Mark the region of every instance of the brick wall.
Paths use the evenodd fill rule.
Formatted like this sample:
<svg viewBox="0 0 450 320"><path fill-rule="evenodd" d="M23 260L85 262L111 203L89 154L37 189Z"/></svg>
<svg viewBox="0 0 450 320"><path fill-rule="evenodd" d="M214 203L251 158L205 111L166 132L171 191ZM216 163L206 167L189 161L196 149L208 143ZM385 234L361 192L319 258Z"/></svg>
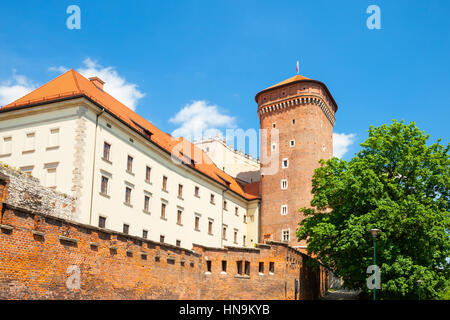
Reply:
<svg viewBox="0 0 450 320"><path fill-rule="evenodd" d="M298 281L301 299L316 299L325 291L326 271L321 268L310 268L306 262L310 258L285 244L271 242L253 249L235 248L211 248L195 245L192 251L112 231L81 224L62 218L0 202L1 214L0 223L0 299L295 299L295 282ZM8 184L0 177L0 194L4 198ZM238 274L236 261L242 261L242 273ZM222 273L222 261L227 261L226 273ZM264 268L259 275L259 262L264 263ZM273 274L268 271L273 262ZM79 270L79 289L76 280Z"/></svg>

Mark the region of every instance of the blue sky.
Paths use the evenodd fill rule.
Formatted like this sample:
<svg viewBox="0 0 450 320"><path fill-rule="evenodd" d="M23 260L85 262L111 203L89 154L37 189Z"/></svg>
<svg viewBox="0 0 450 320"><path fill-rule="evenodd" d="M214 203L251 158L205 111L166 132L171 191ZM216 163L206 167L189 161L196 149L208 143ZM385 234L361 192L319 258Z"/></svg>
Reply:
<svg viewBox="0 0 450 320"><path fill-rule="evenodd" d="M344 158L350 158L365 138L369 126L388 123L393 119L414 121L434 139L442 138L444 143L449 142L450 97L447 92L450 87L450 2L445 0L409 1L365 1L361 0L333 1L251 1L77 1L48 0L44 1L1 1L0 6L0 92L12 93L16 89L31 89L56 77L65 68L73 68L87 72L100 71L116 85L110 89L135 106L136 111L168 133L183 128L183 115L180 111L204 110L202 119L187 115L186 122L197 120L219 128L229 125L245 129L260 127L253 96L261 90L296 74L296 61L300 59L300 74L326 83L339 106L335 128L336 133L356 135ZM66 27L67 7L74 4L81 8L81 30L70 30ZM369 30L366 25L368 5L377 4L381 10L381 30Z"/></svg>

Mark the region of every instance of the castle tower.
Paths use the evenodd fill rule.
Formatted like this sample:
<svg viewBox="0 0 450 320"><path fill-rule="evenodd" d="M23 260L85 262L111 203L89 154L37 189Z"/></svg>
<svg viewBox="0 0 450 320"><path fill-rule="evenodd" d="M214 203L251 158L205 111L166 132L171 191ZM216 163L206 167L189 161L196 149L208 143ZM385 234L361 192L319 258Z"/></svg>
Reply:
<svg viewBox="0 0 450 320"><path fill-rule="evenodd" d="M295 234L299 223L304 218L297 210L302 207L309 207L312 199L311 189L312 185L311 180L320 159L329 159L333 156L332 144L333 128L335 121L335 113L338 107L326 85L319 81L297 75L257 93L255 99L258 105L258 114L260 121L260 128L267 130L267 143L261 141L260 154L266 151L268 156L278 158L277 171L270 167L277 161L270 163L261 163L261 200L260 243L267 240L278 241L284 241L295 247L302 247L307 244L298 242ZM271 136L278 130L278 143L275 136Z"/></svg>

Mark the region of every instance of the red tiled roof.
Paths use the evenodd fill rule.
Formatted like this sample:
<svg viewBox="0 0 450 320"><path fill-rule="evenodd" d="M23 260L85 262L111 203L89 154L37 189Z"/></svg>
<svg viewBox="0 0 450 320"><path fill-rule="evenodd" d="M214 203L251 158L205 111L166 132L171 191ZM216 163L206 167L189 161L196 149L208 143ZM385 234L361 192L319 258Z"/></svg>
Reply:
<svg viewBox="0 0 450 320"><path fill-rule="evenodd" d="M295 76L285 80L272 86L265 89L262 91L269 89L284 85L290 83L301 80L312 80L308 78L300 75L295 75Z"/></svg>
<svg viewBox="0 0 450 320"><path fill-rule="evenodd" d="M104 91L98 88L90 81L76 71L72 69L47 83L19 99L1 108L0 111L39 104L48 103L62 99L83 96L88 98L104 108L117 118L154 143L164 150L170 153L181 141L187 147L174 153L178 159L184 161L186 165L206 175L217 182L227 187L239 195L247 199L255 199L260 197L252 192L247 193L244 186L235 179L218 168L201 149L196 147L190 142L183 138L175 138L168 134L160 130L148 121ZM186 149L190 150L190 154L185 155Z"/></svg>

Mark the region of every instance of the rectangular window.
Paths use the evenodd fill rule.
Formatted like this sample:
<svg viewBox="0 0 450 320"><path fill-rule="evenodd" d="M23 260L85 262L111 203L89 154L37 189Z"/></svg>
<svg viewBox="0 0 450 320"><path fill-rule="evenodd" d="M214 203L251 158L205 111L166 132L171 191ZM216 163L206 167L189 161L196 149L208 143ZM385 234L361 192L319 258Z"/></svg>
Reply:
<svg viewBox="0 0 450 320"><path fill-rule="evenodd" d="M160 235L160 243L164 243L165 241L165 236L164 235Z"/></svg>
<svg viewBox="0 0 450 320"><path fill-rule="evenodd" d="M178 187L178 197L181 198L183 197L183 185L179 184Z"/></svg>
<svg viewBox="0 0 450 320"><path fill-rule="evenodd" d="M226 260L222 260L222 272L226 272L227 268L227 261Z"/></svg>
<svg viewBox="0 0 450 320"><path fill-rule="evenodd" d="M274 272L274 262L270 262L269 265L269 272L273 274Z"/></svg>
<svg viewBox="0 0 450 320"><path fill-rule="evenodd" d="M24 150L26 151L30 151L35 149L35 133L27 133L25 139L25 143Z"/></svg>
<svg viewBox="0 0 450 320"><path fill-rule="evenodd" d="M194 225L195 230L199 231L199 222L200 218L199 216L195 216L195 227Z"/></svg>
<svg viewBox="0 0 450 320"><path fill-rule="evenodd" d="M47 174L46 181L47 187L54 188L56 187L56 168L48 168L47 170Z"/></svg>
<svg viewBox="0 0 450 320"><path fill-rule="evenodd" d="M235 228L234 233L234 239L233 240L236 245L237 243L238 232Z"/></svg>
<svg viewBox="0 0 450 320"><path fill-rule="evenodd" d="M107 177L103 176L101 178L101 193L107 195L108 193L108 185L109 179Z"/></svg>
<svg viewBox="0 0 450 320"><path fill-rule="evenodd" d="M235 215L238 216L239 216L239 208L237 207L235 207Z"/></svg>
<svg viewBox="0 0 450 320"><path fill-rule="evenodd" d="M34 166L24 166L26 167L21 167L20 170L24 173L30 176L32 175L32 172L34 168Z"/></svg>
<svg viewBox="0 0 450 320"><path fill-rule="evenodd" d="M295 140L290 140L290 147L294 147L295 145Z"/></svg>
<svg viewBox="0 0 450 320"><path fill-rule="evenodd" d="M286 229L282 230L282 241L285 242L289 242L290 240L290 231L289 229Z"/></svg>
<svg viewBox="0 0 450 320"><path fill-rule="evenodd" d="M223 226L222 233L222 237L225 241L226 239L227 227L225 226Z"/></svg>
<svg viewBox="0 0 450 320"><path fill-rule="evenodd" d="M264 274L264 262L259 262L259 272L260 274Z"/></svg>
<svg viewBox="0 0 450 320"><path fill-rule="evenodd" d="M125 202L126 204L130 204L131 202L131 193L132 189L128 187L126 187L125 190Z"/></svg>
<svg viewBox="0 0 450 320"><path fill-rule="evenodd" d="M180 240L176 240L176 245L177 247L181 247L181 241Z"/></svg>
<svg viewBox="0 0 450 320"><path fill-rule="evenodd" d="M237 274L240 275L244 274L243 273L242 266L242 261L236 261L237 270Z"/></svg>
<svg viewBox="0 0 450 320"><path fill-rule="evenodd" d="M226 210L227 210L227 202L228 201L224 200L223 205L223 209Z"/></svg>
<svg viewBox="0 0 450 320"><path fill-rule="evenodd" d="M163 191L167 191L167 179L169 179L165 176L163 176L162 185L162 189Z"/></svg>
<svg viewBox="0 0 450 320"><path fill-rule="evenodd" d="M11 154L12 152L12 137L4 137L3 140L3 147L2 154Z"/></svg>
<svg viewBox="0 0 450 320"><path fill-rule="evenodd" d="M133 168L133 159L134 161L133 157L132 157L128 155L127 160L127 172L132 173L133 171L132 172Z"/></svg>
<svg viewBox="0 0 450 320"><path fill-rule="evenodd" d="M287 215L287 205L282 205L281 208L281 215Z"/></svg>
<svg viewBox="0 0 450 320"><path fill-rule="evenodd" d="M151 174L151 167L147 166L146 165L145 180L148 182L150 182Z"/></svg>
<svg viewBox="0 0 450 320"><path fill-rule="evenodd" d="M282 190L286 190L288 185L288 183L287 179L283 179L282 181L281 179L281 188Z"/></svg>
<svg viewBox="0 0 450 320"><path fill-rule="evenodd" d="M245 275L250 276L250 263L249 261L245 261Z"/></svg>
<svg viewBox="0 0 450 320"><path fill-rule="evenodd" d="M271 146L271 150L274 151L276 151L276 144L272 144Z"/></svg>
<svg viewBox="0 0 450 320"><path fill-rule="evenodd" d="M182 210L178 210L177 213L177 224L181 225L182 223Z"/></svg>
<svg viewBox="0 0 450 320"><path fill-rule="evenodd" d="M103 156L103 160L104 159L109 161L110 159L110 153L111 145L106 142L104 142Z"/></svg>
<svg viewBox="0 0 450 320"><path fill-rule="evenodd" d="M211 272L212 266L212 265L211 261L207 260L209 261L206 261L207 268L207 272Z"/></svg>
<svg viewBox="0 0 450 320"><path fill-rule="evenodd" d="M199 187L197 186L195 186L195 190L194 195L197 197L199 197Z"/></svg>
<svg viewBox="0 0 450 320"><path fill-rule="evenodd" d="M149 212L149 205L150 197L146 195L145 197L144 195L144 211Z"/></svg>
<svg viewBox="0 0 450 320"><path fill-rule="evenodd" d="M243 215L243 223L247 223L247 216L245 215Z"/></svg>
<svg viewBox="0 0 450 320"><path fill-rule="evenodd" d="M147 239L148 235L148 231L147 230L143 230L143 232L142 237L146 239Z"/></svg>
<svg viewBox="0 0 450 320"><path fill-rule="evenodd" d="M210 197L210 203L213 204L214 204L214 194L211 194Z"/></svg>
<svg viewBox="0 0 450 320"><path fill-rule="evenodd" d="M124 234L128 234L129 232L129 225L127 224L123 224L123 232Z"/></svg>
<svg viewBox="0 0 450 320"><path fill-rule="evenodd" d="M56 129L51 129L49 135L49 142L48 147L55 147L59 146L59 130L58 128Z"/></svg>
<svg viewBox="0 0 450 320"><path fill-rule="evenodd" d="M282 161L282 168L288 168L289 163L287 158L284 158Z"/></svg>
<svg viewBox="0 0 450 320"><path fill-rule="evenodd" d="M243 245L245 248L246 244L246 235L243 235Z"/></svg>
<svg viewBox="0 0 450 320"><path fill-rule="evenodd" d="M167 204L163 203L161 205L161 218L165 219L166 217L166 205Z"/></svg>
<svg viewBox="0 0 450 320"><path fill-rule="evenodd" d="M213 222L214 221L210 220L208 222L208 234L212 235L213 234L212 232L213 226Z"/></svg>
<svg viewBox="0 0 450 320"><path fill-rule="evenodd" d="M99 228L105 228L106 226L106 218L101 216L99 216L99 220L98 224Z"/></svg>

